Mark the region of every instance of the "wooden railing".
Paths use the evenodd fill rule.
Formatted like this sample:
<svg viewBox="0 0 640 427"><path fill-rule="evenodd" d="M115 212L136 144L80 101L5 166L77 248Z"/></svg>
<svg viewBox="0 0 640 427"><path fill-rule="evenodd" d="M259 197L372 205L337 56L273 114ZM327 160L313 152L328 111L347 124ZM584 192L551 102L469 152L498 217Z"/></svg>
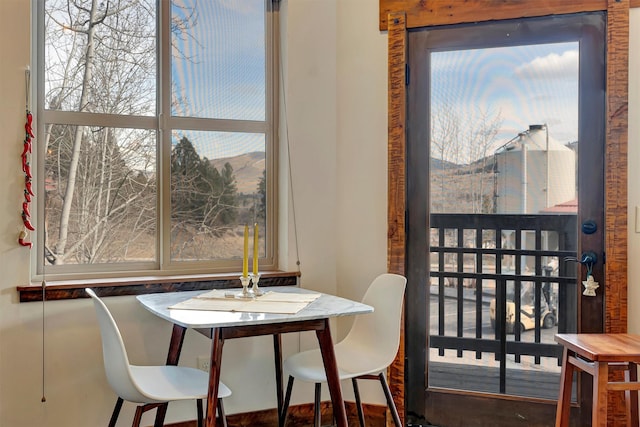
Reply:
<svg viewBox="0 0 640 427"><path fill-rule="evenodd" d="M519 364L522 356L532 356L538 365L542 356L556 358L559 365L563 349L551 341L541 339L544 328L557 328L557 332L574 332L576 328L576 310L577 298L575 261L577 238L577 215L432 214L430 218L431 239L430 248L431 265L430 276L431 296L438 299L437 332L429 334L429 347L437 350L441 357L446 349L454 350L458 358L463 357L463 351L472 351L479 360L483 353L493 353L500 366L500 392L505 393L507 355L512 355L511 360ZM455 299L456 320L455 332L445 320L445 301L448 297ZM463 306L475 304L473 319L465 318ZM533 340L528 333L527 343L522 340L524 329L533 330ZM492 333L486 333L487 316L491 317ZM475 336L463 333L475 324Z"/></svg>

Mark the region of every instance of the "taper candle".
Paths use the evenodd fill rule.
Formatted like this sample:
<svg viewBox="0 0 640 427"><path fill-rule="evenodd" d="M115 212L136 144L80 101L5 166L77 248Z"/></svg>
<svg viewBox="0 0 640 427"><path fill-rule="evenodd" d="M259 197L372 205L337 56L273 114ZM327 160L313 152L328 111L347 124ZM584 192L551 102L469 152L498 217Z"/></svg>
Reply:
<svg viewBox="0 0 640 427"><path fill-rule="evenodd" d="M248 233L249 233L248 229L248 225L245 224L244 229L244 241L243 262L243 269L242 276L244 277L248 277Z"/></svg>
<svg viewBox="0 0 640 427"><path fill-rule="evenodd" d="M254 229L253 252L253 274L256 275L258 274L259 248L259 228L257 223L255 223L254 225Z"/></svg>

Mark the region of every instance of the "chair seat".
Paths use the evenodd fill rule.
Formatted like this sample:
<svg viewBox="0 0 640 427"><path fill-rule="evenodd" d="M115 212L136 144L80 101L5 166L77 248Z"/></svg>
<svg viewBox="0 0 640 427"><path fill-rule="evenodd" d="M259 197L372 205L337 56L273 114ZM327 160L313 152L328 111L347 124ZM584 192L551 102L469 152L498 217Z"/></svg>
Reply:
<svg viewBox="0 0 640 427"><path fill-rule="evenodd" d="M130 365L132 376L139 388L141 393L149 398L141 402L137 399L137 403L156 403L178 400L206 399L208 389L209 373L194 368L178 366L140 366ZM218 398L223 398L231 395L231 390L224 384L220 382L218 394Z"/></svg>
<svg viewBox="0 0 640 427"><path fill-rule="evenodd" d="M383 361L380 365L371 360L376 357L369 352L362 353L350 347L341 346L337 343L335 350L338 372L340 380L349 379L368 374L376 374L384 370L387 366ZM287 358L283 363L283 369L297 379L308 382L319 383L327 382L325 370L321 354L318 349L315 349L295 354ZM364 357L367 357L367 370L362 369Z"/></svg>

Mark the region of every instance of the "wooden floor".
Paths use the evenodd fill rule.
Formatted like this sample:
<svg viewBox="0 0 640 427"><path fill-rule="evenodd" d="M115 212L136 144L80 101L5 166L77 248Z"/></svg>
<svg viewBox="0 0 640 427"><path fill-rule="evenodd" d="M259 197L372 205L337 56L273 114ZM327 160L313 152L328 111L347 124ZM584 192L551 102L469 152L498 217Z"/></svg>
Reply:
<svg viewBox="0 0 640 427"><path fill-rule="evenodd" d="M495 367L471 365L459 363L429 362L429 386L434 387L492 393L499 393L499 369ZM507 369L506 380L506 390L507 394L556 400L558 395L560 376L558 372L546 372L542 369L531 370L519 369ZM227 415L229 427L241 427L245 426L262 427L277 425L276 410L265 410L248 413ZM294 405L290 410L288 427L312 427L313 413L313 404ZM384 427L386 406L376 405L365 405L366 423L367 427ZM330 401L322 401L322 416L325 424L329 424L332 418ZM358 425L355 406L352 401L346 403L349 420L349 425ZM170 427L196 427L196 421L175 424ZM424 424L412 424L417 427Z"/></svg>
<svg viewBox="0 0 640 427"><path fill-rule="evenodd" d="M475 366L455 363L429 362L429 386L492 393L499 393L499 369L495 367ZM512 395L532 397L557 400L560 381L560 374L555 372L546 372L542 370L507 369L506 376L506 393Z"/></svg>

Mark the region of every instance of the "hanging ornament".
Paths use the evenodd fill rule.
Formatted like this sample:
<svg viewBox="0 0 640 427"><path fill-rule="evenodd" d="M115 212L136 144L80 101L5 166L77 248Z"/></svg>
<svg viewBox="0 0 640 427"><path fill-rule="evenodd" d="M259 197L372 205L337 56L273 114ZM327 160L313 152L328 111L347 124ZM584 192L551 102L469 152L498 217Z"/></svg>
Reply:
<svg viewBox="0 0 640 427"><path fill-rule="evenodd" d="M29 158L32 152L32 141L35 137L33 133L33 117L29 109L30 91L30 71L28 67L25 72L26 90L26 121L24 125L25 133L25 137L23 143L23 149L21 155L21 162L22 170L25 175L24 201L22 203L22 211L21 215L23 224L23 227L18 236L18 243L22 246L30 248L34 245L28 241L29 233L27 230L34 231L35 229L30 220L31 215L29 205L34 195L32 188L32 175Z"/></svg>
<svg viewBox="0 0 640 427"><path fill-rule="evenodd" d="M33 245L32 242L27 242L26 239L28 236L27 230L22 229L19 234L18 241L20 245L28 247L31 249L32 245Z"/></svg>
<svg viewBox="0 0 640 427"><path fill-rule="evenodd" d="M582 283L585 288L583 292L583 295L588 296L596 296L596 290L599 286L599 282L596 282L591 274L587 275L587 280L583 281L582 282Z"/></svg>

